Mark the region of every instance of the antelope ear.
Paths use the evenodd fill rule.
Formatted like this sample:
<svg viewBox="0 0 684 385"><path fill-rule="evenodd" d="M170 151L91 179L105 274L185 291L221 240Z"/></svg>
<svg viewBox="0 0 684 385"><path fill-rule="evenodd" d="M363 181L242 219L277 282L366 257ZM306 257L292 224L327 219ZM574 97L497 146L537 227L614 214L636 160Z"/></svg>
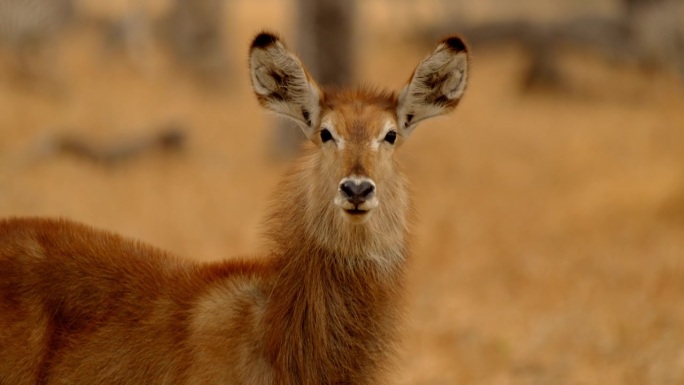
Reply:
<svg viewBox="0 0 684 385"><path fill-rule="evenodd" d="M399 94L397 110L399 129L404 136L408 136L420 121L436 116L448 113L456 107L466 88L469 62L467 47L459 37L449 37L440 42L434 51L419 64L408 83Z"/></svg>
<svg viewBox="0 0 684 385"><path fill-rule="evenodd" d="M312 79L298 58L290 52L277 36L268 32L263 32L256 36L251 46L249 56L250 74L252 86L260 104L267 109L277 114L285 116L293 120L300 125L307 137L311 137L320 117L320 104L321 92L319 87Z"/></svg>

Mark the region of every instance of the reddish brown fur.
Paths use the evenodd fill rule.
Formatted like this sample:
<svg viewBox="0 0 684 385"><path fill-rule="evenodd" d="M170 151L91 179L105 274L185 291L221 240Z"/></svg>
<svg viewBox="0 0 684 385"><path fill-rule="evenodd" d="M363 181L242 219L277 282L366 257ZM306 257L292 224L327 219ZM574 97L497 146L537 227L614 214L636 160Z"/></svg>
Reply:
<svg viewBox="0 0 684 385"><path fill-rule="evenodd" d="M229 363L243 361L246 367L252 359L233 357L243 354L241 345L254 345L253 357L264 356L271 373L264 369L263 379L235 367L234 372L213 374L198 383L209 383L220 378L252 378L259 383L293 384L376 383L377 370L390 354L402 285L403 265L392 266L381 272L354 249L346 251L326 249L307 237L304 224L292 219L307 216L302 209L310 206L301 190L312 188L308 181L317 170L308 166L322 163L313 151L291 173L279 188L281 193L270 221L269 237L273 243L273 255L258 262L226 262L204 265L181 260L150 247L64 220L17 219L0 222L0 330L4 330L0 352L0 384L49 383L63 378L70 383L85 379L90 383L169 383L192 383L189 373L204 377L212 368L194 368L199 349L189 341L200 339L191 332L189 317L198 312L197 303L219 287L237 282L248 282L252 292L247 300L238 296L237 317L224 320L229 327L216 333L225 341L226 352L215 352ZM372 106L343 104L337 108L357 110L365 125L352 125L356 131L368 126L379 111ZM358 231L353 236L360 246L375 236L366 231ZM41 335L30 347L25 343L35 332ZM221 359L208 358L211 365L219 366ZM255 312L264 312L257 321Z"/></svg>
<svg viewBox="0 0 684 385"><path fill-rule="evenodd" d="M405 138L400 134L392 144L382 138L388 129L397 130L397 96L362 88L354 91L319 91L317 86L289 89L293 84L272 82L269 77L284 68L264 68L270 59L267 54L253 67L263 71L254 76L259 101L308 125L312 144L279 186L266 226L270 252L258 260L204 263L183 260L146 245L65 220L18 219L0 220L0 385L55 384L235 384L274 385L376 384L383 381L383 371L392 355L401 304L405 268L409 246L409 207L407 187L394 159L394 150ZM372 179L377 186L375 197L380 203L354 216L332 200L339 198L340 179L352 175ZM255 40L256 49L278 46L279 42L274 36L262 35ZM322 143L320 131L334 126L335 142ZM306 122L308 113L299 118L300 107L316 112L318 123ZM299 81L311 82L309 75L296 72L283 74ZM315 92L319 104L308 105L309 92ZM408 107L421 109L421 101L414 98ZM429 104L426 116L440 110ZM282 50L271 54L282 60Z"/></svg>
<svg viewBox="0 0 684 385"><path fill-rule="evenodd" d="M264 278L272 274L272 267L260 262L237 262L200 265L179 259L151 247L65 220L13 219L0 222L0 361L0 384L46 384L61 379L66 383L185 383L193 356L192 346L188 345L188 316L197 299L227 277ZM106 373L112 367L123 367L119 373ZM157 382L152 379L164 379L170 380Z"/></svg>

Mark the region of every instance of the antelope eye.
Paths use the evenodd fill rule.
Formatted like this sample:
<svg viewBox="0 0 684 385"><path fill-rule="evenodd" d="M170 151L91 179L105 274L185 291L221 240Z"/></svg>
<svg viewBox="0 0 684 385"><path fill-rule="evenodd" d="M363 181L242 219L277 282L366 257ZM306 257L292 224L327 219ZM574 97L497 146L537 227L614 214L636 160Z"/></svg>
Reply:
<svg viewBox="0 0 684 385"><path fill-rule="evenodd" d="M384 140L390 144L394 144L395 143L397 134L396 131L389 131L386 135L384 139Z"/></svg>
<svg viewBox="0 0 684 385"><path fill-rule="evenodd" d="M322 129L320 132L320 137L322 142L325 143L331 140L333 140L333 137L329 130L325 129Z"/></svg>

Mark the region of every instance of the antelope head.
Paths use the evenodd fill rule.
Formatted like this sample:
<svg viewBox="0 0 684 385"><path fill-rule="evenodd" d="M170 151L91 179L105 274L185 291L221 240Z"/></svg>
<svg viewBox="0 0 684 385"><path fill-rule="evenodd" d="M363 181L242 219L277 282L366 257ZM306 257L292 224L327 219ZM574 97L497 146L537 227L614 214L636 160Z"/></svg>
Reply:
<svg viewBox="0 0 684 385"><path fill-rule="evenodd" d="M391 212L396 201L402 200L405 188L394 159L395 150L403 144L419 123L426 119L447 113L454 109L465 91L468 74L468 54L465 44L457 37L450 37L441 41L430 55L420 62L405 86L398 94L375 91L371 89L325 90L316 83L301 62L276 35L261 32L251 45L249 60L252 86L261 105L271 111L295 121L314 145L316 176L307 187L321 199L328 211L352 224L363 224L378 211Z"/></svg>

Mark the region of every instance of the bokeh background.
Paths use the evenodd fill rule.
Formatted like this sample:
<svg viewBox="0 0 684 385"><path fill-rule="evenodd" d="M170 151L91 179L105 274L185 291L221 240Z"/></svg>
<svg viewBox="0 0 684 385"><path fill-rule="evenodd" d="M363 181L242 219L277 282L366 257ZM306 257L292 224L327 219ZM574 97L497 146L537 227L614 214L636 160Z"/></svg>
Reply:
<svg viewBox="0 0 684 385"><path fill-rule="evenodd" d="M468 92L455 114L423 123L399 154L412 185L418 214L406 326L393 382L408 385L478 384L684 384L684 27L683 2L667 0L519 0L331 1L287 0L0 0L0 216L62 216L137 238L196 260L216 260L259 251L259 225L274 187L296 151L297 132L260 111L249 87L246 57L250 39L262 29L278 31L309 62L334 55L332 64L310 64L321 77L333 65L331 82L360 82L398 89L441 36L459 32L472 43L472 73Z"/></svg>

